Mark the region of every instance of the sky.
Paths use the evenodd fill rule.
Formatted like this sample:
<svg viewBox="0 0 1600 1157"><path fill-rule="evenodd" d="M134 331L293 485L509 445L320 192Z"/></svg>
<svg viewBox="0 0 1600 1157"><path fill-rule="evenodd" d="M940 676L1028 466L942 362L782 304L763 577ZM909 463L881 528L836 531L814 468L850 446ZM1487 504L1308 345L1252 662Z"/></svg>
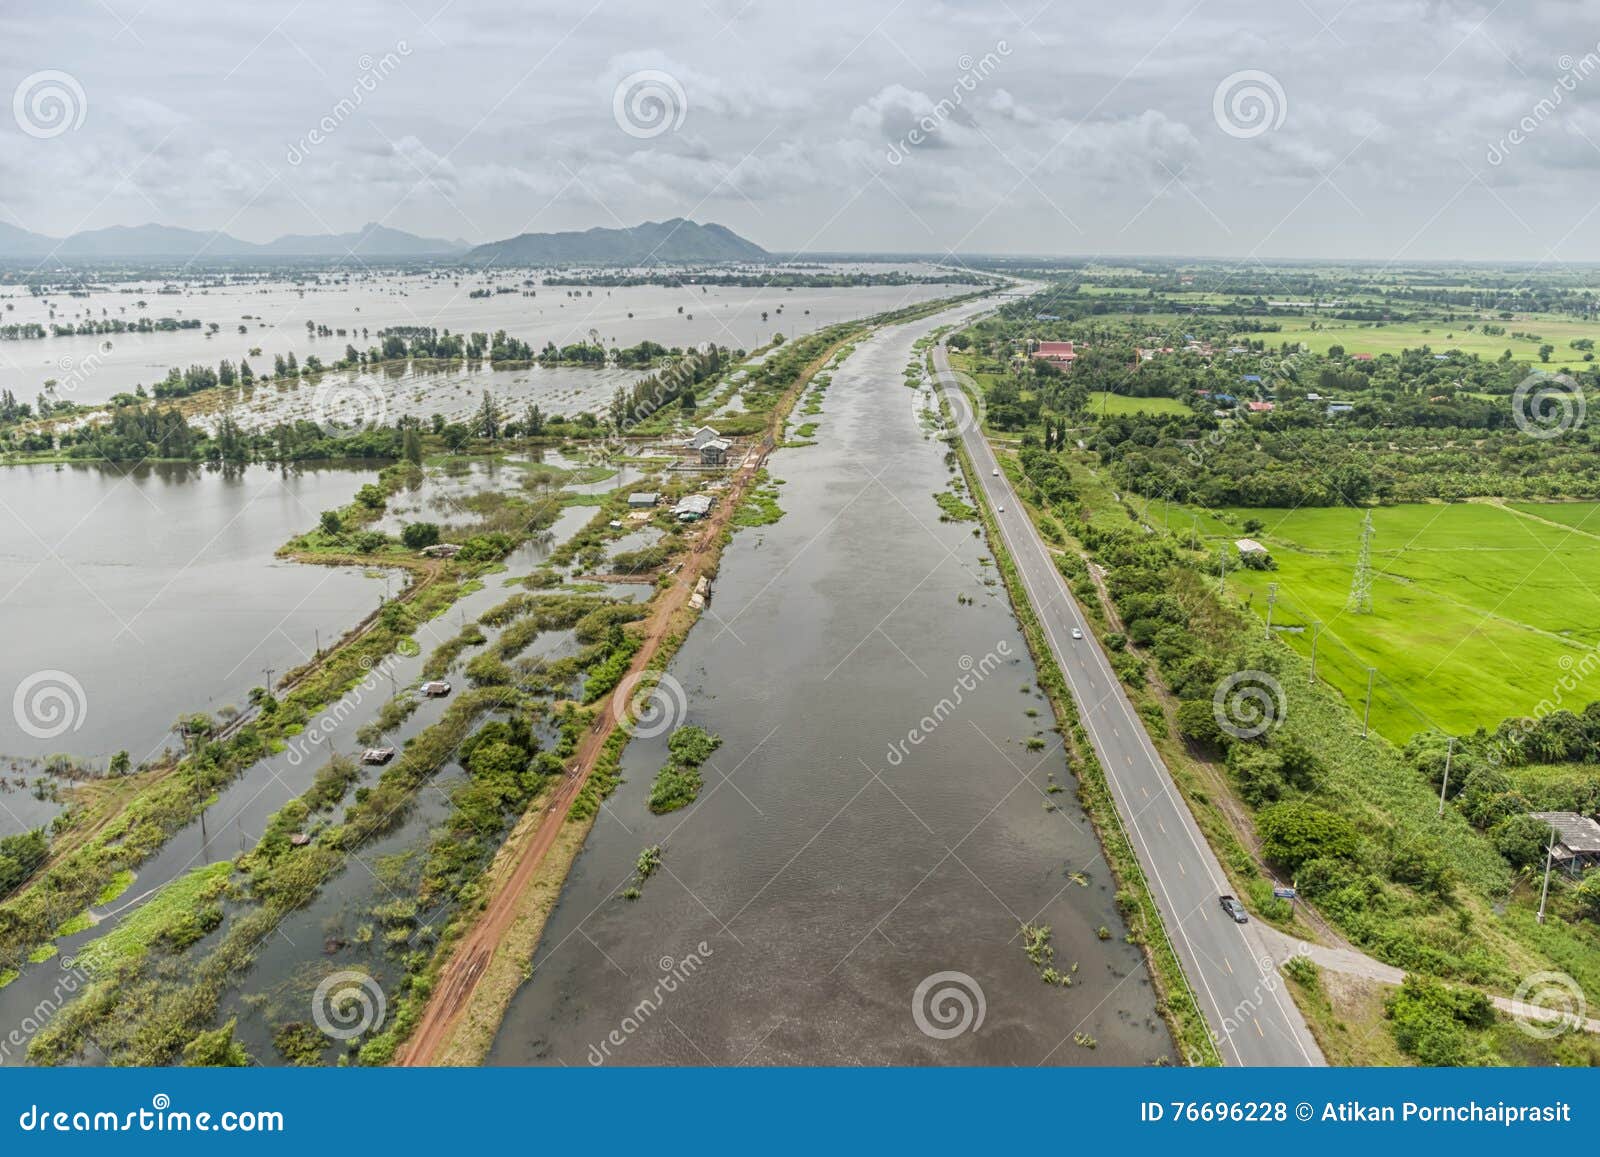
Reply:
<svg viewBox="0 0 1600 1157"><path fill-rule="evenodd" d="M0 109L0 222L48 234L150 222L226 231L249 240L356 229L366 222L475 243L526 232L624 225L676 216L723 223L771 250L944 253L1528 261L1600 261L1600 8L1580 0L1246 0L1182 0L1093 5L1065 0L673 0L366 0L328 5L305 0L53 0L49 5L0 0L0 95L11 94L10 116Z"/></svg>

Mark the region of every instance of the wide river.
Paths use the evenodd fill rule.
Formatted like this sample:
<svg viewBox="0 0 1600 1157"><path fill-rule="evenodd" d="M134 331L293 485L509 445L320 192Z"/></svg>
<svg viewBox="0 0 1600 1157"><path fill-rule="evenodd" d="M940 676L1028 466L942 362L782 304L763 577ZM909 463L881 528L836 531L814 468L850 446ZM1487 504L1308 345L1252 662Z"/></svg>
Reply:
<svg viewBox="0 0 1600 1157"><path fill-rule="evenodd" d="M955 317L949 313L864 340L831 380L813 446L779 450L769 463L787 513L777 524L738 532L725 555L712 604L669 669L686 694L686 721L721 735L697 803L662 817L645 807L653 776L666 758L666 737L636 738L625 752L625 780L597 821L545 930L532 979L518 992L489 1058L496 1064L1143 1064L1175 1053L1138 947L1128 945L1102 850L1075 799L1066 758L1019 629L972 523L941 523L932 496L950 483L947 447L925 429L926 392L903 383L913 340ZM1020 939L1024 922L1053 928L1054 966L1072 986L1046 985ZM665 859L634 901L622 897L641 849L659 843Z"/></svg>

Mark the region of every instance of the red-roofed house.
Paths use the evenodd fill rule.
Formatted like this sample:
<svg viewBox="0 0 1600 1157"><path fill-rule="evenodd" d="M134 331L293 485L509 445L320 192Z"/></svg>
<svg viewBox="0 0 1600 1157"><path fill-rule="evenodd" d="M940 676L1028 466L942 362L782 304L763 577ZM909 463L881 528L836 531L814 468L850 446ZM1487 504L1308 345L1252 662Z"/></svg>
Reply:
<svg viewBox="0 0 1600 1157"><path fill-rule="evenodd" d="M1040 341L1032 356L1046 361L1061 368L1070 368L1076 357L1073 341Z"/></svg>
<svg viewBox="0 0 1600 1157"><path fill-rule="evenodd" d="M1254 413L1261 413L1272 412L1275 408L1274 403L1267 401L1252 401L1247 403L1247 408Z"/></svg>

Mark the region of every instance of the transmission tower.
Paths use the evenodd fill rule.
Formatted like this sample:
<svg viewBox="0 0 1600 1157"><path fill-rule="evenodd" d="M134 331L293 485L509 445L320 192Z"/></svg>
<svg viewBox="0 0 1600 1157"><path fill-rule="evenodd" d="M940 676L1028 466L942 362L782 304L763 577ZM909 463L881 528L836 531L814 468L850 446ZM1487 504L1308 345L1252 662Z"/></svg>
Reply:
<svg viewBox="0 0 1600 1157"><path fill-rule="evenodd" d="M1372 613L1372 589L1371 543L1374 533L1370 510L1363 521L1359 552L1346 610L1355 613Z"/></svg>

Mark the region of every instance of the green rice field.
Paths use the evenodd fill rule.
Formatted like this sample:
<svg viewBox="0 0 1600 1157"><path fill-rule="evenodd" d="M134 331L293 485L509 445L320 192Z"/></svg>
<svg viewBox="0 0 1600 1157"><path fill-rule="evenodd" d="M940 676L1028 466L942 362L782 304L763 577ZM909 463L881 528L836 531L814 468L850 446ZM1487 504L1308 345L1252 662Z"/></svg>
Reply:
<svg viewBox="0 0 1600 1157"><path fill-rule="evenodd" d="M1266 528L1253 533L1278 563L1277 571L1230 570L1229 589L1264 619L1270 582L1279 584L1273 631L1304 655L1311 650L1312 624L1320 620L1317 675L1337 687L1361 714L1370 666L1375 668L1372 727L1398 744L1430 726L1457 734L1495 724L1508 715L1530 713L1545 699L1576 710L1600 695L1600 671L1583 686L1580 659L1600 643L1600 504L1465 503L1374 508L1372 614L1346 610L1365 511L1342 508L1200 512L1172 507L1169 524L1179 532L1192 515L1212 550L1242 536L1245 519L1258 519ZM1157 503L1149 513L1159 524L1164 512Z"/></svg>

